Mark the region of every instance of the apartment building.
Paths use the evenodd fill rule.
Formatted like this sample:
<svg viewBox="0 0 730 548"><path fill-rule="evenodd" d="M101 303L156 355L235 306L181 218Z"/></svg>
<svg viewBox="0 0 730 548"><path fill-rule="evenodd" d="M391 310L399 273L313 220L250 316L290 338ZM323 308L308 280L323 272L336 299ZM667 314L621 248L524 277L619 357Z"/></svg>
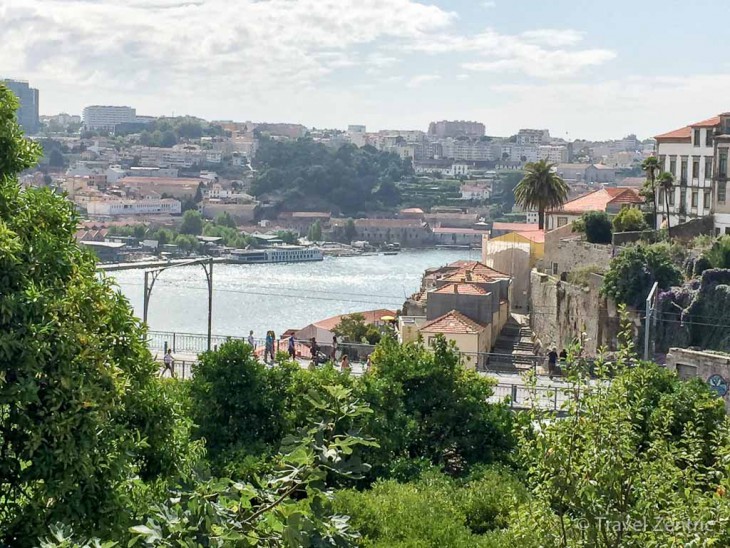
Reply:
<svg viewBox="0 0 730 548"><path fill-rule="evenodd" d="M127 123L136 123L136 109L126 106L92 105L84 108L82 115L84 125L86 129L91 130L113 131L118 124Z"/></svg>
<svg viewBox="0 0 730 548"><path fill-rule="evenodd" d="M0 81L3 84L18 98L20 104L17 113L17 121L25 133L30 134L36 133L40 129L39 106L39 89L31 88L28 82L18 80L6 79Z"/></svg>
<svg viewBox="0 0 730 548"><path fill-rule="evenodd" d="M543 145L538 147L538 158L541 160L546 160L547 162L557 164L567 162L568 158L568 150L566 146L558 145Z"/></svg>
<svg viewBox="0 0 730 548"><path fill-rule="evenodd" d="M671 227L691 219L711 214L713 206L713 169L715 161L714 137L716 128L720 127L721 117L717 116L655 137L657 144L657 154L660 170L672 173L675 179L675 184L666 197L663 189L657 189L659 210L656 223L660 226L663 220L666 202L668 203L669 221Z"/></svg>
<svg viewBox="0 0 730 548"><path fill-rule="evenodd" d="M544 130L532 129L520 129L517 135L517 144L524 145L538 145L550 143L550 137L549 130L545 129Z"/></svg>
<svg viewBox="0 0 730 548"><path fill-rule="evenodd" d="M483 123L470 121L445 121L431 122L427 133L431 136L439 137L443 138L464 136L469 137L481 137L485 135L485 127Z"/></svg>
<svg viewBox="0 0 730 548"><path fill-rule="evenodd" d="M728 157L730 153L730 113L724 113L718 116L718 125L714 128L713 149L714 162L712 167L714 192L713 195L712 210L714 214L714 227L716 235L725 234L730 234L730 202L727 198L728 166Z"/></svg>
<svg viewBox="0 0 730 548"><path fill-rule="evenodd" d="M105 199L101 200L91 200L86 204L87 212L91 217L124 216L148 215L153 214L181 214L181 202L177 200L168 198L164 199L147 198L142 200Z"/></svg>

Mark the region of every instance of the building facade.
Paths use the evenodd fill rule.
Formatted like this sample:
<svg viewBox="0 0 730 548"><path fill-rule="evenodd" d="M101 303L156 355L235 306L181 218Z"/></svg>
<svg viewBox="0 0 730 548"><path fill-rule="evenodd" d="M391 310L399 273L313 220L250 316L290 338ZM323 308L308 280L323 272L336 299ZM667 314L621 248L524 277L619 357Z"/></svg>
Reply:
<svg viewBox="0 0 730 548"><path fill-rule="evenodd" d="M668 209L668 220L671 227L690 219L709 215L713 208L713 169L715 161L714 139L715 129L720 125L720 117L714 117L656 137L659 166L660 171L672 173L675 180L674 187L666 193L664 189L657 188L657 201L659 211L657 215L657 229L662 223Z"/></svg>
<svg viewBox="0 0 730 548"><path fill-rule="evenodd" d="M101 217L112 216L127 216L161 214L181 214L181 202L174 199L115 200L109 199L107 200L91 200L86 204L87 212L90 216L97 216Z"/></svg>
<svg viewBox="0 0 730 548"><path fill-rule="evenodd" d="M126 106L91 105L84 108L83 113L83 122L86 129L91 130L113 131L118 124L136 122L136 109Z"/></svg>
<svg viewBox="0 0 730 548"><path fill-rule="evenodd" d="M429 126L428 134L432 136L445 138L446 137L458 137L462 136L473 137L481 137L485 135L485 127L483 123L470 121L444 121L432 122Z"/></svg>
<svg viewBox="0 0 730 548"><path fill-rule="evenodd" d="M1 81L18 98L20 105L17 111L17 121L26 134L35 134L40 128L39 105L39 92L36 88L31 88L28 82L24 81L6 79Z"/></svg>

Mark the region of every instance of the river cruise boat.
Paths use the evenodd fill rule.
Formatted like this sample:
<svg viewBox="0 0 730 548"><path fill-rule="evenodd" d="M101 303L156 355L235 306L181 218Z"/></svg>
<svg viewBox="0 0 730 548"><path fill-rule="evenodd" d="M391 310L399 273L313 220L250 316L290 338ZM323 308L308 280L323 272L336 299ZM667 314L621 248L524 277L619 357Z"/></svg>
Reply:
<svg viewBox="0 0 730 548"><path fill-rule="evenodd" d="M229 259L231 263L252 264L275 263L309 262L323 260L323 254L320 249L311 247L291 246L278 246L274 247L261 249L237 250L232 250L229 255Z"/></svg>

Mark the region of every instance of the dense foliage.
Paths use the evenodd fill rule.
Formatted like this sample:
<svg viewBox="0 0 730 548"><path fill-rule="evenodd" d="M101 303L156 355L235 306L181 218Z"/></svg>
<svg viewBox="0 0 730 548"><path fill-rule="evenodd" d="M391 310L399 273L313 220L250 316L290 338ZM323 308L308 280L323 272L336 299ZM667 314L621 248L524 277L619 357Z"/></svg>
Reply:
<svg viewBox="0 0 730 548"><path fill-rule="evenodd" d="M644 218L644 214L639 209L630 207L623 207L613 220L613 228L615 232L640 231L647 229L648 227Z"/></svg>
<svg viewBox="0 0 730 548"><path fill-rule="evenodd" d="M626 304L638 308L643 306L653 284L657 281L659 289L665 290L682 282L682 274L672 260L669 245L662 243L656 244L638 244L625 247L619 253L611 262L605 276L602 288L602 293L613 298L618 304Z"/></svg>
<svg viewBox="0 0 730 548"><path fill-rule="evenodd" d="M401 159L397 154L382 152L368 146L360 148L352 145L344 145L336 151L310 139L303 139L287 142L277 141L262 137L256 156L256 167L259 173L252 186L251 192L256 196L277 195L283 199L283 207L299 210L323 210L335 209L348 213L354 213L382 207L393 207L401 201L394 183L414 173L409 161Z"/></svg>
<svg viewBox="0 0 730 548"><path fill-rule="evenodd" d="M574 222L573 227L573 231L578 232L584 232L586 236L587 241L591 243L602 244L610 244L612 241L612 223L607 213L600 211L591 211L583 214L580 219Z"/></svg>

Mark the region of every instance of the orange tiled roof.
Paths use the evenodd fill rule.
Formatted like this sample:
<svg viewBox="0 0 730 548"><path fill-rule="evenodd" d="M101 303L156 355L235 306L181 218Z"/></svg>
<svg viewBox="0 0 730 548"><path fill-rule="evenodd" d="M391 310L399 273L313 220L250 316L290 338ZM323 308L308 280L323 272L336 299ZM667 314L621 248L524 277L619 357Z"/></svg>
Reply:
<svg viewBox="0 0 730 548"><path fill-rule="evenodd" d="M489 283L495 281L493 278L483 274L466 269L463 269L447 274L439 279L442 281L453 283Z"/></svg>
<svg viewBox="0 0 730 548"><path fill-rule="evenodd" d="M444 315L424 325L420 331L433 333L452 334L477 334L483 331L485 327L462 314L456 310L452 310Z"/></svg>
<svg viewBox="0 0 730 548"><path fill-rule="evenodd" d="M545 230L538 230L536 231L524 231L526 232L519 231L515 233L535 243L545 243Z"/></svg>
<svg viewBox="0 0 730 548"><path fill-rule="evenodd" d="M471 270L470 271L484 276L490 278L509 278L509 275L498 271L478 261L461 260L450 264L447 266L458 268L459 271Z"/></svg>
<svg viewBox="0 0 730 548"><path fill-rule="evenodd" d="M488 292L479 286L472 283L450 283L434 291L434 293L443 294L471 295L473 296L477 295L481 296L490 294Z"/></svg>
<svg viewBox="0 0 730 548"><path fill-rule="evenodd" d="M580 214L591 211L606 211L608 204L623 204L642 203L643 199L639 195L637 189L622 187L616 187L596 190L565 203L561 209L553 210L547 213L575 213Z"/></svg>
<svg viewBox="0 0 730 548"><path fill-rule="evenodd" d="M655 136L655 139L672 140L687 140L691 139L692 131L693 128L713 127L718 125L720 122L720 117L716 116L711 118L662 134Z"/></svg>

